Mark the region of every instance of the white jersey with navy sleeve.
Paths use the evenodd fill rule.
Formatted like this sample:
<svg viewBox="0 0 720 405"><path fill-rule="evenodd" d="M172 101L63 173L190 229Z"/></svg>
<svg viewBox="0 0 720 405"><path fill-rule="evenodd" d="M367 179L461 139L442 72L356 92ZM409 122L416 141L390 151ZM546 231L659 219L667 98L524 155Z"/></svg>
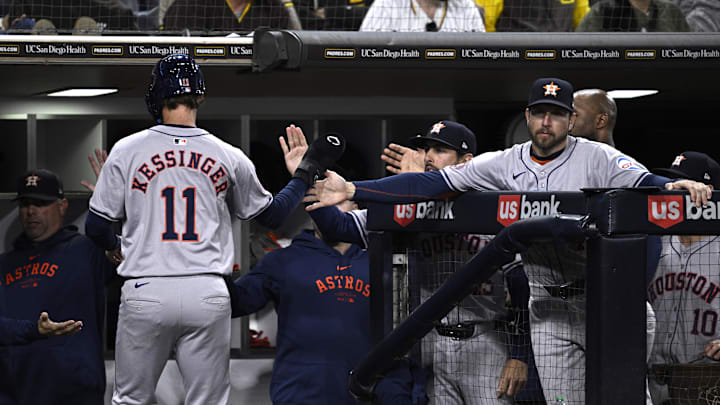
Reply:
<svg viewBox="0 0 720 405"><path fill-rule="evenodd" d="M446 167L440 171L449 187L455 191L480 190L556 191L578 191L582 188L601 188L636 187L648 173L645 167L623 153L608 145L584 139L568 136L567 146L561 155L544 165L533 160L530 154L531 141L517 145L502 151L485 153L477 156L467 163Z"/></svg>
<svg viewBox="0 0 720 405"><path fill-rule="evenodd" d="M125 259L117 271L123 277L173 276L199 274L230 274L234 261L230 209L239 219L250 219L262 212L271 203L272 197L260 184L253 164L243 152L202 129L159 125L121 139L113 148L102 170L94 193L90 201L90 210L100 216L113 221L122 221L122 251Z"/></svg>

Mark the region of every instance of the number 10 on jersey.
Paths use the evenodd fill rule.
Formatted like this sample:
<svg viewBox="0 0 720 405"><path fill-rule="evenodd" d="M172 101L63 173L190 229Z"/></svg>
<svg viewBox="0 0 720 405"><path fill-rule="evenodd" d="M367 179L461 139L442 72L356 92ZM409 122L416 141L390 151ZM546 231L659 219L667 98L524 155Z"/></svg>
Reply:
<svg viewBox="0 0 720 405"><path fill-rule="evenodd" d="M162 241L175 241L179 240L179 235L175 231L175 187L168 186L162 189L161 196L165 202L165 231L162 235ZM187 187L182 191L181 195L185 202L185 231L182 235L182 241L198 241L198 235L195 231L195 201L196 191L195 187Z"/></svg>

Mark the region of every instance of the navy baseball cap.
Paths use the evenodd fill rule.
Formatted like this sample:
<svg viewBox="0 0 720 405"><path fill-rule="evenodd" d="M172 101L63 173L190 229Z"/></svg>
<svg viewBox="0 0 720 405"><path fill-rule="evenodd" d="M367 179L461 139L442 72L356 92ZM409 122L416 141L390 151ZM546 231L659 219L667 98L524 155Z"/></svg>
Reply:
<svg viewBox="0 0 720 405"><path fill-rule="evenodd" d="M29 198L48 201L52 201L64 198L64 194L62 182L56 174L51 171L44 169L32 169L17 179L17 196L12 200L18 200L22 198Z"/></svg>
<svg viewBox="0 0 720 405"><path fill-rule="evenodd" d="M662 175L672 178L683 178L697 181L705 184L712 185L715 190L720 190L720 164L705 153L690 151L685 151L676 157L670 168L663 168L653 169L653 172Z"/></svg>
<svg viewBox="0 0 720 405"><path fill-rule="evenodd" d="M464 125L453 121L444 120L436 123L430 128L425 136L418 135L410 139L409 142L412 147L419 148L426 147L429 141L437 142L448 146L463 154L468 153L476 155L476 137L474 133Z"/></svg>
<svg viewBox="0 0 720 405"><path fill-rule="evenodd" d="M574 112L573 105L573 100L574 88L570 83L562 79L556 78L541 78L534 81L530 90L527 108L540 104L551 104L559 106L566 109L571 112Z"/></svg>

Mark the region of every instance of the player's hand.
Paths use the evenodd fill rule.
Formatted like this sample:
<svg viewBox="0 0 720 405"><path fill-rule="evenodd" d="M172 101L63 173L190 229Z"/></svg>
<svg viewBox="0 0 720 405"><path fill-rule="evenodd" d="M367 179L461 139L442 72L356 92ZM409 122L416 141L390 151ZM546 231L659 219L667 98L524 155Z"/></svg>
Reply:
<svg viewBox="0 0 720 405"><path fill-rule="evenodd" d="M93 170L95 174L96 182L98 177L99 177L102 166L104 165L108 155L106 150L94 149L95 158L92 154L88 155L88 159ZM94 192L95 184L84 180L82 180L81 183L82 185L92 192Z"/></svg>
<svg viewBox="0 0 720 405"><path fill-rule="evenodd" d="M424 172L424 160L425 154L424 150L416 150L392 143L385 148L380 158L387 164L385 169L395 174L414 172Z"/></svg>
<svg viewBox="0 0 720 405"><path fill-rule="evenodd" d="M291 124L290 126L286 127L286 131L287 141L281 136L279 140L284 156L287 169L291 176L294 174L304 155L308 148L306 138L301 128Z"/></svg>
<svg viewBox="0 0 720 405"><path fill-rule="evenodd" d="M41 335L50 337L55 336L72 335L77 333L81 330L83 325L82 321L78 321L70 320L62 322L55 322L50 319L47 312L41 312L38 322L38 330Z"/></svg>
<svg viewBox="0 0 720 405"><path fill-rule="evenodd" d="M316 181L312 187L308 191L306 195L303 199L304 203L312 203L306 206L306 211L311 211L323 207L336 205L344 201L353 199L355 188L352 183L345 181L345 179L334 171L328 170L325 173L326 178L320 181Z"/></svg>
<svg viewBox="0 0 720 405"><path fill-rule="evenodd" d="M690 180L677 180L677 181L666 183L664 188L667 190L686 190L690 192L691 201L695 202L696 207L706 206L708 201L712 198L712 187L696 181Z"/></svg>
<svg viewBox="0 0 720 405"><path fill-rule="evenodd" d="M500 398L504 395L513 396L520 392L524 387L527 381L528 367L526 363L522 361L514 359L509 359L505 364L501 374L497 389L497 398Z"/></svg>
<svg viewBox="0 0 720 405"><path fill-rule="evenodd" d="M706 345L704 351L704 356L713 360L720 360L720 339L714 339L716 340L709 341Z"/></svg>
<svg viewBox="0 0 720 405"><path fill-rule="evenodd" d="M108 260L114 264L117 265L121 264L124 259L124 257L121 252L121 248L119 247L113 250L105 251L105 254Z"/></svg>

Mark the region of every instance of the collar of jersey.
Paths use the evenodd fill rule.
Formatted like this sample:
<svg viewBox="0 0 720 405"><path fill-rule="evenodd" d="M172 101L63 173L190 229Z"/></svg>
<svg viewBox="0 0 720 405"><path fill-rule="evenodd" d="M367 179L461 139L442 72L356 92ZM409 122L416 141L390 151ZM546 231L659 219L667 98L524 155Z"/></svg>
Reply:
<svg viewBox="0 0 720 405"><path fill-rule="evenodd" d="M532 141L528 141L526 144L528 149L527 154L522 153L525 164L528 165L527 161L528 162L532 162L533 164L541 166L545 168L554 167L558 166L567 160L574 149L576 144L576 139L568 134L567 140L567 144L565 148L557 155L553 154L551 158L546 158L543 163L538 162L532 155L531 149L531 145Z"/></svg>
<svg viewBox="0 0 720 405"><path fill-rule="evenodd" d="M678 235L673 235L670 239L670 244L672 249L675 253L679 255L683 253L690 255L694 254L720 237L716 235L715 236L709 235L698 241L689 246L684 246L679 240Z"/></svg>
<svg viewBox="0 0 720 405"><path fill-rule="evenodd" d="M148 130L159 133L165 135L175 137L194 137L199 136L208 135L209 133L201 128L177 125L166 125L156 125Z"/></svg>

